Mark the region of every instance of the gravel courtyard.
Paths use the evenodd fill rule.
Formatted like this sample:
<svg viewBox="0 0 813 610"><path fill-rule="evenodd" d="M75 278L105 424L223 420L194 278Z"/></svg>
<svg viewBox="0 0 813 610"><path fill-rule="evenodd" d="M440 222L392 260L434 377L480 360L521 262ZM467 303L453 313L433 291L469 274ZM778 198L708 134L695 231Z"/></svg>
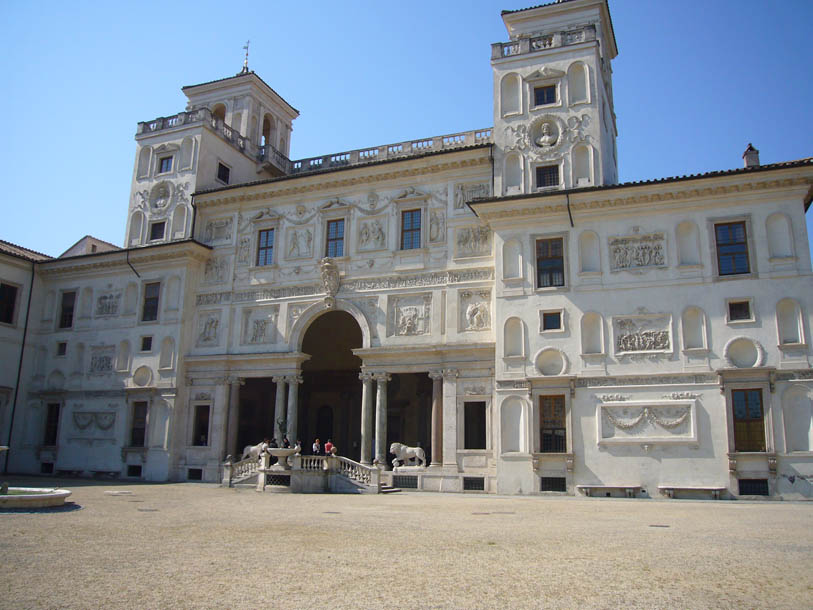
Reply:
<svg viewBox="0 0 813 610"><path fill-rule="evenodd" d="M50 512L0 512L0 550L3 556L0 593L1 608L542 608L546 607L735 608L810 608L813 603L813 503L598 499L404 493L381 496L261 494L203 484L127 485L63 479L55 484L72 489L74 507ZM55 482L38 478L33 484L44 487ZM33 481L9 477L13 486Z"/></svg>

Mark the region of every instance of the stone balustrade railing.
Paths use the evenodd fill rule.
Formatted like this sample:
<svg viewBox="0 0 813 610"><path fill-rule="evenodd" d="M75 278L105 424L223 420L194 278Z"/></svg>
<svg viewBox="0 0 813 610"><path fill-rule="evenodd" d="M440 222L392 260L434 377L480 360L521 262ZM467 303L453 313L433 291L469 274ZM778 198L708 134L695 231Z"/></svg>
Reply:
<svg viewBox="0 0 813 610"><path fill-rule="evenodd" d="M223 465L223 470L222 485L228 487L232 485L234 481L238 481L246 478L256 473L259 465L257 459L248 458L235 462L231 462L229 458Z"/></svg>
<svg viewBox="0 0 813 610"><path fill-rule="evenodd" d="M534 36L523 36L509 42L492 43L492 59L521 55L547 49L571 45L594 40L596 39L596 30L594 25L588 25L579 29Z"/></svg>
<svg viewBox="0 0 813 610"><path fill-rule="evenodd" d="M345 457L339 456L335 458L338 462L339 470L340 474L358 482L368 485L380 486L380 470L376 467L366 466Z"/></svg>

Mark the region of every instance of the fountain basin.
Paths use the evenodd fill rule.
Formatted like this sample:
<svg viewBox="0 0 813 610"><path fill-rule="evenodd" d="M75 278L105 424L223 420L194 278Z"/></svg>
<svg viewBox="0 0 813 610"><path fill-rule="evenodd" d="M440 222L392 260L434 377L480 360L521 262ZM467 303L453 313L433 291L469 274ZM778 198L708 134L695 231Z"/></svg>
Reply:
<svg viewBox="0 0 813 610"><path fill-rule="evenodd" d="M0 495L0 508L46 508L50 507L63 506L65 501L73 492L66 489L46 488L10 487L7 494Z"/></svg>
<svg viewBox="0 0 813 610"><path fill-rule="evenodd" d="M290 456L295 454L300 450L296 448L269 448L268 451L271 455L277 458L278 462L274 465L270 467L270 470L290 470L291 468L289 461Z"/></svg>

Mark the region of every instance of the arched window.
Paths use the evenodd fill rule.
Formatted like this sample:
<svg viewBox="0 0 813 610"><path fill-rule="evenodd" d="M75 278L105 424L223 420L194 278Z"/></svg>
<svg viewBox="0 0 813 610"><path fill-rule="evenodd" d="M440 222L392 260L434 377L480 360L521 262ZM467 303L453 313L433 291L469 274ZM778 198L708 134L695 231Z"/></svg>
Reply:
<svg viewBox="0 0 813 610"><path fill-rule="evenodd" d="M517 279L522 277L522 263L521 246L518 240L512 239L503 244L503 279Z"/></svg>
<svg viewBox="0 0 813 610"><path fill-rule="evenodd" d="M789 258L794 256L793 251L794 251L790 223L787 216L783 213L777 212L768 217L766 224L770 257L773 258Z"/></svg>
<svg viewBox="0 0 813 610"><path fill-rule="evenodd" d="M212 109L212 117L219 121L225 122L226 112L226 106L221 103L217 103Z"/></svg>
<svg viewBox="0 0 813 610"><path fill-rule="evenodd" d="M684 350L697 349L707 349L706 332L706 319L704 311L697 307L690 307L683 311L681 319L683 343Z"/></svg>
<svg viewBox="0 0 813 610"><path fill-rule="evenodd" d="M584 314L581 321L581 330L582 354L604 354L603 323L600 314L593 312Z"/></svg>
<svg viewBox="0 0 813 610"><path fill-rule="evenodd" d="M572 155L573 187L583 187L593 184L591 166L591 152L589 147L585 145L579 145L573 148Z"/></svg>
<svg viewBox="0 0 813 610"><path fill-rule="evenodd" d="M525 439L523 420L523 407L522 400L517 397L509 397L503 403L501 410L501 453L518 452L523 451L526 444Z"/></svg>
<svg viewBox="0 0 813 610"><path fill-rule="evenodd" d="M678 252L678 259L679 265L697 265L701 264L700 257L699 234L698 229L695 223L691 221L683 221L676 227L676 233Z"/></svg>
<svg viewBox="0 0 813 610"><path fill-rule="evenodd" d="M568 68L568 82L569 100L570 104L585 103L589 101L589 93L588 70L584 63L580 62L575 62Z"/></svg>
<svg viewBox="0 0 813 610"><path fill-rule="evenodd" d="M513 114L517 114L521 113L521 87L519 75L511 73L503 77L501 84L501 109L503 117Z"/></svg>
<svg viewBox="0 0 813 610"><path fill-rule="evenodd" d="M777 305L776 313L779 342L780 345L791 345L804 343L801 310L797 302L792 299L787 298L781 300Z"/></svg>
<svg viewBox="0 0 813 610"><path fill-rule="evenodd" d="M508 155L505 160L505 170L504 174L505 190L506 194L522 192L522 160L519 154L514 153Z"/></svg>
<svg viewBox="0 0 813 610"><path fill-rule="evenodd" d="M598 235L591 230L587 230L580 233L579 240L580 272L592 273L601 271L599 239Z"/></svg>
<svg viewBox="0 0 813 610"><path fill-rule="evenodd" d="M505 322L504 331L504 357L520 357L524 355L524 334L523 330L524 326L522 320L516 317L512 317Z"/></svg>

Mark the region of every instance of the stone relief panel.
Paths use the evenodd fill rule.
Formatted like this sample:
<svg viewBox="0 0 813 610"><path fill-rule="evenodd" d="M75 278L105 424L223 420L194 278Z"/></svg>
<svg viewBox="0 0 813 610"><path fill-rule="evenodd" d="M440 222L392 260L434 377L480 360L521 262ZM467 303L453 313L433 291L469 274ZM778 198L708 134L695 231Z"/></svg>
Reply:
<svg viewBox="0 0 813 610"><path fill-rule="evenodd" d="M97 317L110 316L116 316L119 312L122 295L122 291L116 291L114 292L107 292L98 296L96 302L95 314Z"/></svg>
<svg viewBox="0 0 813 610"><path fill-rule="evenodd" d="M207 245L216 245L227 244L231 242L233 230L233 217L213 219L208 221L205 226L203 240Z"/></svg>
<svg viewBox="0 0 813 610"><path fill-rule="evenodd" d="M474 227L466 227L460 228L455 231L455 257L460 258L486 256L490 256L492 251L492 232L488 227L480 226Z"/></svg>
<svg viewBox="0 0 813 610"><path fill-rule="evenodd" d="M386 225L386 218L381 216L362 219L359 224L358 241L358 250L362 251L381 250L387 247L386 233L385 229Z"/></svg>
<svg viewBox="0 0 813 610"><path fill-rule="evenodd" d="M91 348L91 352L89 373L92 375L103 375L111 373L113 369L113 364L115 353L115 346L97 346Z"/></svg>
<svg viewBox="0 0 813 610"><path fill-rule="evenodd" d="M199 347L214 346L218 345L220 332L222 310L209 310L211 311L200 312L198 316L196 345Z"/></svg>
<svg viewBox="0 0 813 610"><path fill-rule="evenodd" d="M446 214L444 210L437 208L429 211L430 222L429 225L429 243L446 243Z"/></svg>
<svg viewBox="0 0 813 610"><path fill-rule="evenodd" d="M697 443L696 400L679 400L677 401L641 401L601 402L597 406L598 444L642 444L646 450L646 445L677 443Z"/></svg>
<svg viewBox="0 0 813 610"><path fill-rule="evenodd" d="M314 301L307 301L309 302L291 303L288 305L287 320L287 333L290 337L290 331L303 312L308 308L314 304Z"/></svg>
<svg viewBox="0 0 813 610"><path fill-rule="evenodd" d="M454 194L454 210L465 210L465 204L475 199L488 197L490 194L490 188L488 183L469 183L465 184L459 184L455 185Z"/></svg>
<svg viewBox="0 0 813 610"><path fill-rule="evenodd" d="M458 309L460 317L458 327L459 332L476 331L487 331L491 329L491 294L489 290L471 291L463 290L459 292L459 305Z"/></svg>
<svg viewBox="0 0 813 610"><path fill-rule="evenodd" d="M279 306L275 306L256 308L247 308L242 311L242 321L241 344L245 345L270 344L278 342L277 322L279 311Z"/></svg>
<svg viewBox="0 0 813 610"><path fill-rule="evenodd" d="M638 315L612 317L615 342L615 354L631 354L668 353L672 351L671 318L670 314L642 314Z"/></svg>
<svg viewBox="0 0 813 610"><path fill-rule="evenodd" d="M229 278L229 259L226 257L221 257L219 258L212 258L207 261L205 267L203 284L216 284L225 283Z"/></svg>
<svg viewBox="0 0 813 610"><path fill-rule="evenodd" d="M610 256L610 263L611 271L634 270L662 267L666 266L665 232L653 232L655 233L637 235L610 237L608 241Z"/></svg>
<svg viewBox="0 0 813 610"><path fill-rule="evenodd" d="M432 297L430 293L389 298L387 332L388 336L412 336L428 334L431 332L431 313Z"/></svg>
<svg viewBox="0 0 813 610"><path fill-rule="evenodd" d="M239 239L237 254L237 264L242 266L251 264L251 238L247 236L244 236Z"/></svg>
<svg viewBox="0 0 813 610"><path fill-rule="evenodd" d="M287 240L285 252L287 259L307 258L312 257L313 251L313 231L312 227L293 227L288 229L287 234Z"/></svg>

